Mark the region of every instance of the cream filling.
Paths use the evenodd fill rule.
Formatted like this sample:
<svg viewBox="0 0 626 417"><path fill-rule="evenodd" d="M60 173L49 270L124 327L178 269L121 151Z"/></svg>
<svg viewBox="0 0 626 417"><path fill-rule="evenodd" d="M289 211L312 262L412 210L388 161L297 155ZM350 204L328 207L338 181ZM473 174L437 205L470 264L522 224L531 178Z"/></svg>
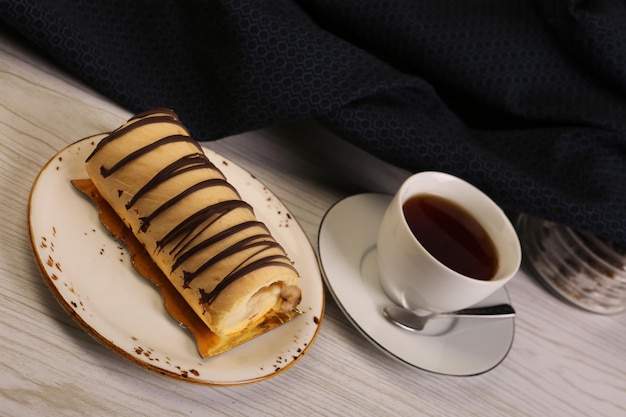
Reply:
<svg viewBox="0 0 626 417"><path fill-rule="evenodd" d="M225 335L241 331L276 307L280 299L281 288L281 284L272 284L271 286L262 288L245 301L238 303L236 307L226 316L222 322L221 329Z"/></svg>
<svg viewBox="0 0 626 417"><path fill-rule="evenodd" d="M273 310L284 312L292 311L301 302L301 291L299 287L282 283L275 283L271 285L260 289L245 301L240 302L222 321L221 329L224 335L232 334L241 331L264 316L269 312Z"/></svg>

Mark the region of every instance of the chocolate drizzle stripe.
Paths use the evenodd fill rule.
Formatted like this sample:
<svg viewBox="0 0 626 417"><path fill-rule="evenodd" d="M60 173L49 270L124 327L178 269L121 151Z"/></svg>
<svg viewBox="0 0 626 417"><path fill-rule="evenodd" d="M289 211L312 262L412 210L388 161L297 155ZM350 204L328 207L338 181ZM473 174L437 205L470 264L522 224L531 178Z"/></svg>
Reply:
<svg viewBox="0 0 626 417"><path fill-rule="evenodd" d="M209 219L211 219L217 215L222 215L227 212L239 207L252 209L249 204L241 200L228 200L201 209L184 220L176 226L161 239L157 243L157 248L162 249L182 237L189 234Z"/></svg>
<svg viewBox="0 0 626 417"><path fill-rule="evenodd" d="M130 209L142 196L166 180L196 169L212 169L218 171L214 164L209 161L204 154L190 154L182 157L168 165L158 173L147 183L140 189L139 189L126 205L126 209Z"/></svg>
<svg viewBox="0 0 626 417"><path fill-rule="evenodd" d="M177 114L171 109L162 107L142 112L137 113L131 117L128 121L133 121L138 119L142 119L146 117L153 117L157 114L164 113L168 115L173 119L177 121L179 120Z"/></svg>
<svg viewBox="0 0 626 417"><path fill-rule="evenodd" d="M223 179L210 179L196 183L189 187L160 206L147 216L141 218L142 226L141 224L140 230L145 231L149 226L151 221L169 208L175 205L189 195L206 188L221 186L229 188L236 192L232 186Z"/></svg>
<svg viewBox="0 0 626 417"><path fill-rule="evenodd" d="M228 285L245 275L256 270L273 266L278 266L288 268L294 271L296 271L294 267L289 263L278 261L275 259L287 259L287 257L282 255L273 255L258 260L247 265L236 271L234 271L224 278L213 290L208 293L201 289L200 291L201 297L201 302L207 304L211 304L215 299Z"/></svg>
<svg viewBox="0 0 626 417"><path fill-rule="evenodd" d="M218 220L230 211L226 209L220 212L216 212L214 216L208 216L194 228L194 230L189 232L187 235L183 236L169 252L173 259L177 259L189 246L193 241Z"/></svg>
<svg viewBox="0 0 626 417"><path fill-rule="evenodd" d="M186 129L174 115L156 115L152 116L148 116L141 118L133 118L128 121L132 121L132 123L127 124L117 129L101 140L91 154L87 157L86 162L87 162L101 150L105 146L109 143L131 131L140 127L153 123L172 123L183 129L184 133L188 133ZM201 147L197 145L199 149Z"/></svg>
<svg viewBox="0 0 626 417"><path fill-rule="evenodd" d="M273 240L267 240L268 235L259 235L251 236L230 246L202 264L196 271L192 272L184 271L184 286L188 287L192 280L207 269L219 262L239 252L257 247L259 248L238 265L234 270L239 268L251 259L263 252L281 246Z"/></svg>
<svg viewBox="0 0 626 417"><path fill-rule="evenodd" d="M235 225L216 234L204 240L177 257L176 261L172 267L172 272L186 260L198 252L248 228L257 227L261 227L267 230L263 224L263 223L256 221L249 221Z"/></svg>
<svg viewBox="0 0 626 417"><path fill-rule="evenodd" d="M100 171L101 175L106 178L129 163L159 147L172 143L179 142L183 142L196 143L189 136L181 135L172 135L160 139L134 151L129 154L116 163L110 168L106 168L101 165Z"/></svg>

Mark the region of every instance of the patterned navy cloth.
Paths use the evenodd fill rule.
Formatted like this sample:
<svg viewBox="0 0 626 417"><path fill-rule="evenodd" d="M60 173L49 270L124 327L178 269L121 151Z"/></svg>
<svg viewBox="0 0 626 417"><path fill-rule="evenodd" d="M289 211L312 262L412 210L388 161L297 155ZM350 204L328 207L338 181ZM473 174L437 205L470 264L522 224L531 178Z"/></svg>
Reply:
<svg viewBox="0 0 626 417"><path fill-rule="evenodd" d="M626 4L621 0L389 0L270 0L266 1L236 0L120 0L99 1L77 0L0 0L0 21L41 48L50 57L118 103L135 112L163 106L173 108L198 140L208 140L288 121L315 118L348 141L385 160L412 171L437 170L453 173L479 186L504 207L584 229L626 245Z"/></svg>

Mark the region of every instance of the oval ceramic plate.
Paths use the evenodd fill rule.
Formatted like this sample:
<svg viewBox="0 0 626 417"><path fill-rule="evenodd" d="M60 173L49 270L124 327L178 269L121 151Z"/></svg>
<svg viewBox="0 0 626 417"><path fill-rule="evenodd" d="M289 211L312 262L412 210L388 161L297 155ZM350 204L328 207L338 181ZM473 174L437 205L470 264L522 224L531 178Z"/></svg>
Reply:
<svg viewBox="0 0 626 417"><path fill-rule="evenodd" d="M51 291L68 313L92 336L125 358L155 372L191 382L213 385L241 384L259 381L280 373L295 363L312 344L320 327L324 309L324 295L323 282L315 253L301 227L277 197L249 173L227 159L204 147L205 153L254 208L256 216L267 225L275 237L283 246L299 271L303 298L299 307L304 313L286 324L216 357L202 359L197 352L193 336L168 315L163 306L160 293L152 284L135 272L126 249L101 226L95 206L71 186L70 179L87 178L84 161L104 134L76 142L59 152L41 170L31 190L28 215L31 244L42 274Z"/></svg>
<svg viewBox="0 0 626 417"><path fill-rule="evenodd" d="M391 302L382 289L378 280L376 243L378 227L392 196L377 194L360 194L339 201L326 213L319 230L319 256L327 285L343 312L355 327L374 345L393 358L420 369L440 374L466 376L483 373L497 366L507 355L511 347L514 335L514 318L475 319L471 318L453 319L448 318L431 321L423 331L418 333L405 330L389 322L382 314L383 307ZM501 289L477 305L497 304L510 302L505 290Z"/></svg>

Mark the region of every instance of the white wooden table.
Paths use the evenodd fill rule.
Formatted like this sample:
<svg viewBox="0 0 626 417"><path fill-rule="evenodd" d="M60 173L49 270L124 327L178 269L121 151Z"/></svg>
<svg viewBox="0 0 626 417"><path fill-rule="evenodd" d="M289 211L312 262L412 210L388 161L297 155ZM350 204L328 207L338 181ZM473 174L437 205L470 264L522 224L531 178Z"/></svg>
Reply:
<svg viewBox="0 0 626 417"><path fill-rule="evenodd" d="M328 292L326 312L317 340L302 359L287 371L264 382L234 387L214 387L189 384L154 374L119 357L86 334L63 310L44 284L31 253L27 229L27 206L29 190L40 168L54 153L79 138L118 127L131 113L110 102L8 35L0 34L0 275L0 416L153 416L250 415L295 416L299 415L358 416L626 416L626 315L602 316L585 312L557 300L522 270L507 288L517 313L514 345L504 363L487 373L471 377L454 377L431 374L396 362L368 343L348 322ZM407 173L386 165L309 122L235 135L207 145L247 169L273 190L294 213L315 247L321 217L337 199L359 192L392 192Z"/></svg>

